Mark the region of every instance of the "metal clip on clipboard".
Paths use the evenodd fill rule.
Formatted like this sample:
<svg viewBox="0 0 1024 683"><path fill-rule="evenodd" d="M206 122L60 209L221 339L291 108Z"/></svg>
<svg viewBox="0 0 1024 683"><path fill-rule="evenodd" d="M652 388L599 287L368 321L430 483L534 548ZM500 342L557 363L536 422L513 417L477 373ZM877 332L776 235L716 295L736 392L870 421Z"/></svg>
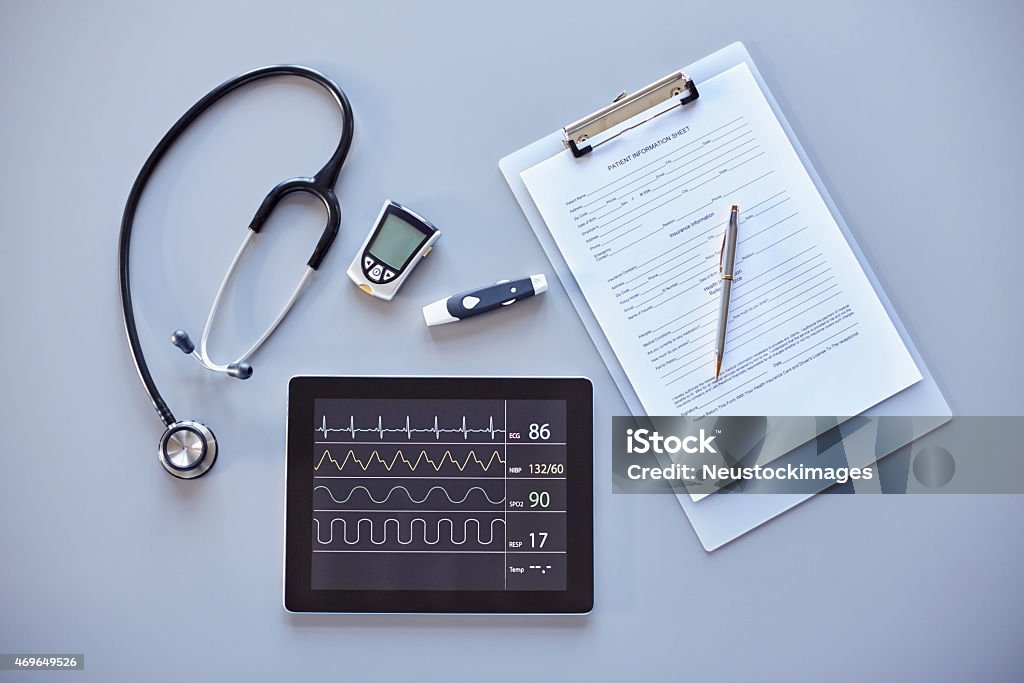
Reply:
<svg viewBox="0 0 1024 683"><path fill-rule="evenodd" d="M577 158L584 156L600 145L669 111L695 101L700 96L693 81L683 71L679 70L629 95L623 92L609 105L563 128L563 144ZM600 141L590 142L595 135L608 131L623 122L639 114L676 97L680 97L678 104L665 109Z"/></svg>

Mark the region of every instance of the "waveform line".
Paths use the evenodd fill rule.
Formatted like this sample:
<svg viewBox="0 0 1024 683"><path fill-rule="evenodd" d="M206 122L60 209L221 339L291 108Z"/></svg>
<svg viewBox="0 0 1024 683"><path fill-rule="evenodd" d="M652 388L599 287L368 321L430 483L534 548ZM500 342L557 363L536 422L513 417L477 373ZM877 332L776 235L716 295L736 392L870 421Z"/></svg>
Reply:
<svg viewBox="0 0 1024 683"><path fill-rule="evenodd" d="M472 449L461 464L455 459L450 450L446 451L436 463L425 450L421 451L415 462L411 462L399 449L389 463L383 459L375 449L364 462L350 449L340 464L334 458L329 450L325 450L319 462L315 465L314 470L318 471L326 459L340 471L352 460L365 472L369 467L374 458L390 472L400 458L410 471L415 471L424 459L439 473L446 459L458 468L460 472L464 472L470 461L474 460L478 463L483 471L487 472L495 460L502 465L505 461L496 449L487 462L481 461Z"/></svg>
<svg viewBox="0 0 1024 683"><path fill-rule="evenodd" d="M354 416L350 416L350 424L345 427L328 427L325 414L320 425L313 430L322 434L326 440L331 432L349 432L352 439L356 439L356 434L362 432L377 432L382 440L387 432L405 433L410 440L413 433L434 433L437 440L444 433L462 433L467 440L470 433L489 433L492 439L496 433L505 433L504 429L494 427L494 417L489 417L488 427L478 428L471 428L467 426L467 418L463 415L461 426L450 428L443 428L439 426L439 418L435 415L433 427L417 428L412 427L408 415L404 427L390 428L382 426L382 416L378 416L378 422L376 426L367 428L356 427L354 423Z"/></svg>
<svg viewBox="0 0 1024 683"><path fill-rule="evenodd" d="M469 525L474 522L476 526L477 543L481 545L489 545L495 541L495 525L505 523L502 518L493 519L489 529L490 537L485 541L482 537L482 525L479 519L471 518L464 520L462 540L456 540L454 535L455 523L451 518L442 518L437 521L435 537L432 542L428 537L428 522L422 518L415 518L410 521L408 540L402 540L401 525L399 519L389 518L383 521L383 534L380 541L374 539L374 521L368 518L361 518L355 524L355 540L349 540L349 524L344 518L336 517L331 520L329 527L330 535L326 541L322 539L320 520L315 518L317 542L326 546L334 541L334 527L336 522L342 522L343 528L341 540L348 545L357 545L361 540L361 531L364 522L370 523L369 538L370 542L376 545L387 544L389 523L395 523L395 540L403 546L413 543L414 527L417 522L421 522L424 542L429 545L435 545L441 541L442 523L448 523L450 542L455 545L464 545L469 538Z"/></svg>
<svg viewBox="0 0 1024 683"><path fill-rule="evenodd" d="M456 500L451 497L445 487L438 485L432 486L421 500L416 500L406 487L400 485L392 487L383 500L377 500L369 490L363 485L353 487L343 500L337 500L329 487L322 485L314 486L314 493L319 489L325 490L336 504L344 504L348 502L356 490L362 489L374 504L385 504L394 492L400 489L405 492L410 502L416 504L424 504L435 490L441 490L450 503L461 504L466 501L470 493L474 490L480 491L489 503L495 505L505 502L504 496L497 500L492 500L484 489L478 486L469 487L462 499Z"/></svg>

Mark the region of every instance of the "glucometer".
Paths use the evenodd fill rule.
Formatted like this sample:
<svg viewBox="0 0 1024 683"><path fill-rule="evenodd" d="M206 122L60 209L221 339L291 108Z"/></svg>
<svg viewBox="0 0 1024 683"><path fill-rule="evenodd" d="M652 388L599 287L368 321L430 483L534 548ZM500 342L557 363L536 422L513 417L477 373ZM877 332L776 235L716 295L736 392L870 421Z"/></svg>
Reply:
<svg viewBox="0 0 1024 683"><path fill-rule="evenodd" d="M347 271L348 275L362 291L380 299L391 300L417 264L429 253L441 233L433 224L404 206L390 200L386 200L370 232Z"/></svg>

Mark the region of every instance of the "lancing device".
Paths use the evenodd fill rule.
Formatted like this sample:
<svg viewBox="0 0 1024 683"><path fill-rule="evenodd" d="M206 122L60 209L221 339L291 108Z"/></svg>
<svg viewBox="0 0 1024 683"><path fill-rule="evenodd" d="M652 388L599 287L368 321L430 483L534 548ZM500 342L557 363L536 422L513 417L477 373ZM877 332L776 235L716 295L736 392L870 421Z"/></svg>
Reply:
<svg viewBox="0 0 1024 683"><path fill-rule="evenodd" d="M543 273L515 280L505 280L451 296L423 307L423 314L427 325L431 326L460 321L490 311L509 306L520 300L542 293L547 290L547 282Z"/></svg>

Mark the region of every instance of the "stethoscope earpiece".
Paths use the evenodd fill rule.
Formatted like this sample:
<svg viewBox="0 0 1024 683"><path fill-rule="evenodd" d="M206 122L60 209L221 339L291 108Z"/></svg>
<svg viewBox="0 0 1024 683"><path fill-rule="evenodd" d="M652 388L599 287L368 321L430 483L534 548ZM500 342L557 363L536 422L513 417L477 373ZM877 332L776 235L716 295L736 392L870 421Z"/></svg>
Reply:
<svg viewBox="0 0 1024 683"><path fill-rule="evenodd" d="M177 329L171 336L171 343L178 348L185 354L191 354L195 349L194 343L191 340L187 332L181 329Z"/></svg>
<svg viewBox="0 0 1024 683"><path fill-rule="evenodd" d="M158 456L161 463L170 474L180 479L194 479L206 473L215 464L217 453L217 443L214 434L204 424L189 420L172 423L166 430L159 441Z"/></svg>
<svg viewBox="0 0 1024 683"><path fill-rule="evenodd" d="M252 365L242 361L238 361L225 365L219 365L211 361L203 349L197 351L187 332L178 328L171 336L171 343L185 354L194 357L203 367L216 372L221 372L237 379L249 379L253 373ZM204 331L204 342L208 333Z"/></svg>
<svg viewBox="0 0 1024 683"><path fill-rule="evenodd" d="M228 375L237 379L247 379L251 377L253 372L252 366L246 363L232 363L227 366L226 371Z"/></svg>

